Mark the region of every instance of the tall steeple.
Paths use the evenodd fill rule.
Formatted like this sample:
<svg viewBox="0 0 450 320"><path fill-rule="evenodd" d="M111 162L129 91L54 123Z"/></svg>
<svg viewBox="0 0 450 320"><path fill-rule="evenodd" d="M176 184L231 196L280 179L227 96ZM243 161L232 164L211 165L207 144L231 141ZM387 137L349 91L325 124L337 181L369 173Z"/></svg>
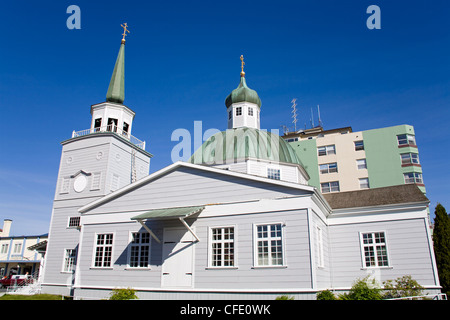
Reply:
<svg viewBox="0 0 450 320"><path fill-rule="evenodd" d="M127 23L121 25L124 30L123 37L120 48L119 52L109 86L107 93L106 100L108 102L113 102L123 104L125 97L125 38L130 31L128 29Z"/></svg>

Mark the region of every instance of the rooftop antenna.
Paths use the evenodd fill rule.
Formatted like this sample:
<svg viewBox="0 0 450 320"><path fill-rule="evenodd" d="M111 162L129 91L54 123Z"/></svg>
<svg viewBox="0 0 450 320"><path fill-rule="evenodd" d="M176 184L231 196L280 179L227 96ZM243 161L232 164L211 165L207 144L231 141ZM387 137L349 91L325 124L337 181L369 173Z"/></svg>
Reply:
<svg viewBox="0 0 450 320"><path fill-rule="evenodd" d="M297 107L296 100L298 99L294 98L291 102L293 104L292 107L293 111L292 109L293 116L292 114L293 121L292 121L294 124L294 131L297 132L297 123L298 121L297 116L297 112L296 105Z"/></svg>
<svg viewBox="0 0 450 320"><path fill-rule="evenodd" d="M311 107L311 128L314 128L314 123L313 114L313 110Z"/></svg>
<svg viewBox="0 0 450 320"><path fill-rule="evenodd" d="M318 116L319 126L322 127L323 127L323 124L321 120L320 111L320 107L319 105L317 106L318 110Z"/></svg>

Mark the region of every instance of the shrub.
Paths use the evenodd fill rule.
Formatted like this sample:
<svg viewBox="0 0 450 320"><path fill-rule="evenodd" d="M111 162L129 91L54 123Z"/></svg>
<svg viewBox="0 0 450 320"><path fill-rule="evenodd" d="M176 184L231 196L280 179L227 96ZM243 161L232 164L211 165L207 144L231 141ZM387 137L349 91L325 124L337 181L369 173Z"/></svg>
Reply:
<svg viewBox="0 0 450 320"><path fill-rule="evenodd" d="M287 295L281 295L283 296L279 296L274 299L276 300L294 300L294 297L290 297Z"/></svg>
<svg viewBox="0 0 450 320"><path fill-rule="evenodd" d="M125 289L116 289L112 290L109 300L129 300L138 299L138 298L135 293L136 293L136 290L129 288Z"/></svg>
<svg viewBox="0 0 450 320"><path fill-rule="evenodd" d="M401 277L396 279L394 284L393 280L389 280L383 283L384 284L384 288L386 292L384 293L383 298L388 299L414 296L418 296L422 294L424 288L415 280L409 275Z"/></svg>
<svg viewBox="0 0 450 320"><path fill-rule="evenodd" d="M337 300L336 296L329 290L325 290L320 292L319 292L316 299L319 300Z"/></svg>
<svg viewBox="0 0 450 320"><path fill-rule="evenodd" d="M367 277L363 279L358 279L353 285L349 292L339 295L340 300L381 300L382 296L379 288L377 288L377 284L375 280L371 280Z"/></svg>

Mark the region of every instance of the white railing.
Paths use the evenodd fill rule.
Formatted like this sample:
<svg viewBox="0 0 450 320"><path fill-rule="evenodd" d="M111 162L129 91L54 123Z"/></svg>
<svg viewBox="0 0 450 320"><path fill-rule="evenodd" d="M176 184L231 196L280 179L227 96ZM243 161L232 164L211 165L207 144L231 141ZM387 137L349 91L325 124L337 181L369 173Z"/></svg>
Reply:
<svg viewBox="0 0 450 320"><path fill-rule="evenodd" d="M72 138L83 136L87 135L94 134L101 132L111 132L116 134L128 140L133 144L142 149L145 150L145 145L146 145L145 141L142 141L116 126L117 125L108 125L108 126L93 128L80 131L73 131L72 136Z"/></svg>
<svg viewBox="0 0 450 320"><path fill-rule="evenodd" d="M439 294L435 294L419 296L413 296L396 298L388 299L386 300L429 300L447 300L447 296L445 293L441 293Z"/></svg>

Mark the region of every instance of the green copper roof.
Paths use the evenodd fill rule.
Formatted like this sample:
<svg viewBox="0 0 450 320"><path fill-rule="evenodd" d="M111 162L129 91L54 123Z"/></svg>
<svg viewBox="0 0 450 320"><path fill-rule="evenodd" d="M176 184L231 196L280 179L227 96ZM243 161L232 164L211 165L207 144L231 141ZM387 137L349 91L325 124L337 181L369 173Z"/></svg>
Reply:
<svg viewBox="0 0 450 320"><path fill-rule="evenodd" d="M244 76L241 76L241 78L239 86L234 90L232 92L225 100L225 104L227 108L233 104L235 103L242 102L250 102L258 105L258 107L261 107L261 101L256 91L251 89L247 86L246 81Z"/></svg>
<svg viewBox="0 0 450 320"><path fill-rule="evenodd" d="M125 94L125 46L124 42L122 42L116 62L107 93L106 101L110 102L114 102L122 104L124 102Z"/></svg>
<svg viewBox="0 0 450 320"><path fill-rule="evenodd" d="M303 166L294 149L283 139L277 135L272 133L252 128L242 127L243 128L230 129L217 133L209 138L191 157L188 162L196 164L203 164L214 165L232 163L238 159L249 158L263 159L277 162L281 162L297 164Z"/></svg>

